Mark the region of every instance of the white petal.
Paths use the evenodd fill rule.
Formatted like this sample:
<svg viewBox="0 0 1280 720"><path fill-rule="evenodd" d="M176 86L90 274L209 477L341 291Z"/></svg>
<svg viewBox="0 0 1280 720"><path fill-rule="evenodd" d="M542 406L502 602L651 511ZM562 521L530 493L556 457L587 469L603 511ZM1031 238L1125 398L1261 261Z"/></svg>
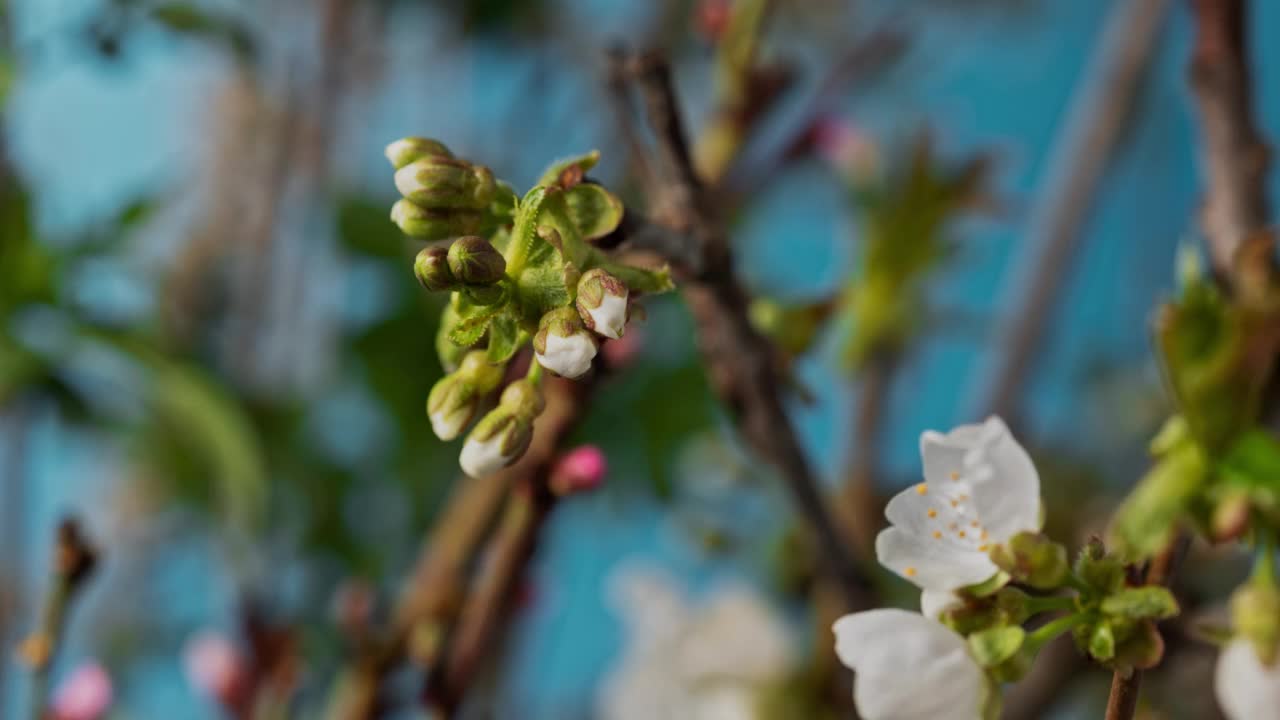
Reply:
<svg viewBox="0 0 1280 720"><path fill-rule="evenodd" d="M605 293L599 307L587 311L592 320L594 331L602 336L616 340L622 336L627 316L627 298L625 294L620 296Z"/></svg>
<svg viewBox="0 0 1280 720"><path fill-rule="evenodd" d="M932 590L926 589L922 591L920 600L921 614L931 620L938 620L942 614L954 605L959 605L962 601L953 591Z"/></svg>
<svg viewBox="0 0 1280 720"><path fill-rule="evenodd" d="M466 474L472 477L482 477L498 471L507 466L512 459L513 455L502 455L501 448L503 433L497 433L492 438L482 441L475 440L470 438L465 442L459 458L460 465Z"/></svg>
<svg viewBox="0 0 1280 720"><path fill-rule="evenodd" d="M985 679L982 671L968 654L964 639L944 626L919 614L897 609L878 609L845 616L835 623L836 651L842 662L855 671L855 701L860 715L867 720L919 720L925 718L946 718L950 720L978 720L985 693Z"/></svg>
<svg viewBox="0 0 1280 720"><path fill-rule="evenodd" d="M1229 643L1220 654L1215 671L1215 692L1221 709L1229 720L1274 720L1280 717L1280 662L1269 668L1261 663L1249 642L1238 638Z"/></svg>
<svg viewBox="0 0 1280 720"><path fill-rule="evenodd" d="M1014 438L1000 419L993 417L984 425L987 432L987 441L983 450L983 464L989 467L989 472L974 473L971 480L977 511L993 539L1002 540L1022 531L1038 531L1040 527L1040 482L1037 470L1026 451Z"/></svg>
<svg viewBox="0 0 1280 720"><path fill-rule="evenodd" d="M792 666L793 654L790 630L777 616L758 593L744 586L731 585L717 591L684 634L677 657L672 659L681 676L695 683L719 679L729 679L750 683L761 683L785 673Z"/></svg>
<svg viewBox="0 0 1280 720"><path fill-rule="evenodd" d="M428 415L434 432L440 440L448 441L455 439L467 425L473 413L474 407L469 404L456 409L453 413L441 411Z"/></svg>
<svg viewBox="0 0 1280 720"><path fill-rule="evenodd" d="M970 458L973 451L981 449L990 430L984 423L958 426L945 434L930 430L923 432L920 439L920 448L924 469L924 475L927 481L935 483L954 478L965 470L966 458Z"/></svg>
<svg viewBox="0 0 1280 720"><path fill-rule="evenodd" d="M922 588L937 590L953 590L984 581L996 573L997 569L985 553L951 543L918 536L898 527L890 527L880 532L876 539L876 555L880 564Z"/></svg>
<svg viewBox="0 0 1280 720"><path fill-rule="evenodd" d="M536 355L539 363L556 374L572 379L585 374L590 368L597 351L595 341L585 332L578 332L567 337L563 337L549 333L546 338L545 352Z"/></svg>
<svg viewBox="0 0 1280 720"><path fill-rule="evenodd" d="M693 695L690 699L689 720L757 720L757 704L756 694L750 686L734 683L716 683L707 687L695 687Z"/></svg>
<svg viewBox="0 0 1280 720"><path fill-rule="evenodd" d="M418 180L418 168L417 163L411 163L396 171L394 175L394 182L398 191L407 198L424 189L426 187Z"/></svg>

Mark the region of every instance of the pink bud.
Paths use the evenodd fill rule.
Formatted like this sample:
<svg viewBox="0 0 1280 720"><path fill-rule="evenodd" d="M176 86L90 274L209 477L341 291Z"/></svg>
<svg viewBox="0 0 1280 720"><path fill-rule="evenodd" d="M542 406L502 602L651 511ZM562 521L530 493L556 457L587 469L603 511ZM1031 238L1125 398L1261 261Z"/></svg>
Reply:
<svg viewBox="0 0 1280 720"><path fill-rule="evenodd" d="M817 154L838 170L859 178L865 177L874 171L877 162L875 145L866 134L847 121L837 118L828 116L817 119L811 130L811 138Z"/></svg>
<svg viewBox="0 0 1280 720"><path fill-rule="evenodd" d="M575 448L561 456L551 474L550 484L552 491L558 495L565 495L575 492L591 490L600 485L607 470L607 460L602 450L593 445L586 445Z"/></svg>
<svg viewBox="0 0 1280 720"><path fill-rule="evenodd" d="M183 663L189 682L196 688L226 706L236 706L247 678L244 661L238 649L224 634L210 630L202 630L187 640L183 652Z"/></svg>
<svg viewBox="0 0 1280 720"><path fill-rule="evenodd" d="M104 716L111 706L113 699L113 686L110 678L104 669L95 661L81 666L63 681L54 696L51 709L53 717L57 720L96 720Z"/></svg>
<svg viewBox="0 0 1280 720"><path fill-rule="evenodd" d="M610 368L621 368L627 366L640 354L644 344L644 333L634 322L627 326L626 333L620 338L604 342L601 347L601 352Z"/></svg>

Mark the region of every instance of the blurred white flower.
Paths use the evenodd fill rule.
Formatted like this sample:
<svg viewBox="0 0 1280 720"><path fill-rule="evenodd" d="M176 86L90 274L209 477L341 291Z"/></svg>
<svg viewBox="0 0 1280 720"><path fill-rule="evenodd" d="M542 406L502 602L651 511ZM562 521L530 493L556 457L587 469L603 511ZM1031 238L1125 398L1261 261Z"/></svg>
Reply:
<svg viewBox="0 0 1280 720"><path fill-rule="evenodd" d="M834 624L836 651L841 661L855 672L854 697L859 715L867 720L915 720L921 718L946 718L950 720L977 720L981 717L987 691L985 674L968 653L965 639L945 626L922 615L899 609L877 609L844 616Z"/></svg>
<svg viewBox="0 0 1280 720"><path fill-rule="evenodd" d="M1243 638L1235 638L1220 653L1215 672L1215 690L1219 705L1228 720L1274 720L1280 717L1280 661L1270 667L1263 665L1249 641Z"/></svg>
<svg viewBox="0 0 1280 720"><path fill-rule="evenodd" d="M725 586L696 606L686 599L676 580L660 569L628 567L615 575L610 592L628 634L622 658L605 682L599 701L599 716L605 720L651 720L655 718L687 718L691 720L754 720L759 688L780 678L794 663L794 649L789 629L756 592L744 586Z"/></svg>
<svg viewBox="0 0 1280 720"><path fill-rule="evenodd" d="M1040 529L1039 475L1025 450L1015 440L1002 420L993 416L980 425L963 425L944 435L929 430L922 434L920 442L925 481L896 495L885 509L891 525L875 539L878 562L925 590L949 591L985 581L998 571L987 554L991 548L1020 532Z"/></svg>

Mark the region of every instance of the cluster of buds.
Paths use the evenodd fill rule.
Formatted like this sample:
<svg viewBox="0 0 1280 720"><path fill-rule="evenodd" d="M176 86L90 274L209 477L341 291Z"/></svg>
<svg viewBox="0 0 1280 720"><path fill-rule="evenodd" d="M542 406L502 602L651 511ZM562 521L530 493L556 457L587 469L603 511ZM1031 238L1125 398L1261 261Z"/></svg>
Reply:
<svg viewBox="0 0 1280 720"><path fill-rule="evenodd" d="M486 168L458 158L439 141L408 137L391 144L385 152L395 170L395 185L403 196L391 210L392 220L407 234L433 243L416 254L413 273L427 291L452 293L442 318L436 344L443 366L452 372L433 386L426 408L435 435L446 441L461 436L502 383L508 362L526 345L534 346L529 376L506 387L496 408L478 422L464 444L459 463L470 476L488 474L516 461L529 445L533 422L543 405L538 382L543 368L566 378L577 378L590 371L602 339L617 340L623 337L634 295L671 289L668 270L653 270L621 264L590 242L615 230L622 218L622 202L606 189L586 179L585 172L597 162L597 152L555 163L522 198Z"/></svg>

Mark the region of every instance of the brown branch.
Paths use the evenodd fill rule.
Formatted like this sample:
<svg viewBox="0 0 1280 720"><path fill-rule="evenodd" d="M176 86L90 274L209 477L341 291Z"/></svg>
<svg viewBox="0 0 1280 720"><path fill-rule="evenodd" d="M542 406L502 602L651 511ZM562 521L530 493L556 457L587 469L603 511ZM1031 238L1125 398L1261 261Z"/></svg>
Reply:
<svg viewBox="0 0 1280 720"><path fill-rule="evenodd" d="M995 368L990 377L991 387L979 405L989 413L1007 416L1016 414L1017 402L1038 357L1045 332L1079 244L1083 223L1088 219L1098 185L1136 100L1140 83L1152 55L1170 4L1169 0L1134 0L1116 4L1098 51L1096 76L1088 80L1074 101L1072 115L1057 142L1053 165L1060 169L1046 184L1033 210L1026 244L1033 253L1032 267L1012 294L1018 314L1010 320Z"/></svg>
<svg viewBox="0 0 1280 720"><path fill-rule="evenodd" d="M863 557L874 557L874 538L880 527L884 503L876 488L876 476L881 432L884 424L890 389L899 363L893 355L881 353L869 358L859 377L859 390L855 413L851 464L839 494L838 510L848 536Z"/></svg>
<svg viewBox="0 0 1280 720"><path fill-rule="evenodd" d="M783 379L772 344L751 325L746 312L750 300L735 276L728 237L694 171L667 62L655 53L631 57L629 70L637 83L647 116L657 142L658 169L665 182L651 199L657 220L695 239L703 263L699 273L679 266L680 287L696 323L697 337L713 388L730 413L739 431L756 451L778 468L801 514L817 538L828 573L836 580L849 607L865 606L869 589L827 508L817 483L783 406Z"/></svg>
<svg viewBox="0 0 1280 720"><path fill-rule="evenodd" d="M1244 0L1192 0L1190 4L1195 17L1196 35L1189 71L1202 136L1201 157L1206 193L1201 219L1214 269L1224 279L1233 275L1237 250L1246 239L1267 225L1268 216L1265 177L1269 161L1269 151L1259 134L1254 121L1247 39L1247 6Z"/></svg>
<svg viewBox="0 0 1280 720"><path fill-rule="evenodd" d="M1190 0L1198 29L1189 72L1201 120L1203 171L1206 200L1201 219L1216 274L1224 285L1236 285L1253 270L1236 264L1237 251L1248 238L1266 228L1265 175L1268 154L1253 122L1247 39L1246 5L1244 0ZM1114 674L1106 720L1131 720L1135 713L1142 673L1136 670L1127 676ZM1184 530L1167 550L1152 561L1147 573L1147 582L1167 585L1190 538ZM1265 260L1268 271L1273 270L1273 260Z"/></svg>

